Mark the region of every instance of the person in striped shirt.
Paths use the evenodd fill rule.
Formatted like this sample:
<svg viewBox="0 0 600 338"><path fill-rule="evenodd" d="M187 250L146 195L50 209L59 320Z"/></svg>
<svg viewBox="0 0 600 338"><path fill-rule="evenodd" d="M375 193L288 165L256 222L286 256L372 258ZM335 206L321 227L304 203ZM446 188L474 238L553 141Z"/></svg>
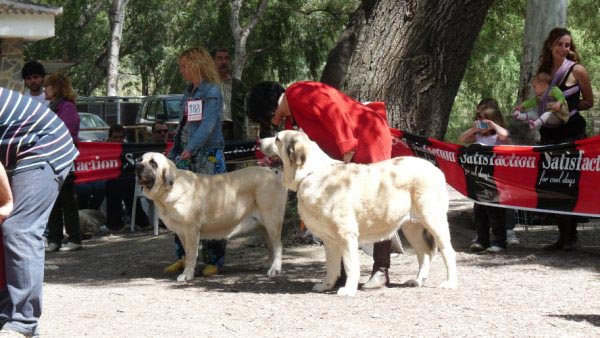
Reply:
<svg viewBox="0 0 600 338"><path fill-rule="evenodd" d="M69 172L78 153L68 129L58 117L44 105L17 92L0 87L0 162L6 170L0 172L0 191L11 190L13 198L13 210L7 214L0 209L4 250L4 267L6 275L6 283L0 291L0 323L3 331L13 331L28 336L39 335L38 322L42 312L42 292L45 252L42 237L52 208L62 184Z"/></svg>

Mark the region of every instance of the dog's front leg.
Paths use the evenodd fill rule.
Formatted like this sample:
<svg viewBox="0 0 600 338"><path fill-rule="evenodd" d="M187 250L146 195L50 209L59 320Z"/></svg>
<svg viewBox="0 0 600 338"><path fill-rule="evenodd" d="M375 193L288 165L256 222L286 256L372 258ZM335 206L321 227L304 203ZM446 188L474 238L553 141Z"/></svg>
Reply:
<svg viewBox="0 0 600 338"><path fill-rule="evenodd" d="M326 256L326 277L324 281L320 283L315 284L312 291L321 292L331 290L334 286L336 282L340 275L340 265L341 253L337 245L331 243L331 240L324 241L324 244Z"/></svg>
<svg viewBox="0 0 600 338"><path fill-rule="evenodd" d="M197 260L198 250L199 237L200 237L198 232L191 234L178 234L179 237L183 245L185 252L185 264L184 271L178 276L177 280L180 282L191 281L194 277L195 268Z"/></svg>
<svg viewBox="0 0 600 338"><path fill-rule="evenodd" d="M344 267L347 277L346 281L345 286L339 289L337 294L341 296L353 296L357 293L358 283L360 276L360 266L358 252L358 241L356 237L352 237L347 240L345 247L342 250L342 256Z"/></svg>

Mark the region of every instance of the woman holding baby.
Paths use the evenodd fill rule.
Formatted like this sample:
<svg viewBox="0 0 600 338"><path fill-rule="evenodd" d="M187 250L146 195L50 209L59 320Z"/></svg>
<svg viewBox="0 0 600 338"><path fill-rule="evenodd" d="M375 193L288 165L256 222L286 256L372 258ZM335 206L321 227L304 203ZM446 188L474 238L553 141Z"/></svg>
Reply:
<svg viewBox="0 0 600 338"><path fill-rule="evenodd" d="M552 85L558 86L562 91L566 99L570 116L566 123L555 125L543 125L540 129L540 144L544 145L564 143L586 138L586 121L579 111L590 109L593 105L593 95L589 76L587 71L579 62L579 57L570 31L564 28L554 28L545 41L542 50L539 63L538 73L542 72L550 74L552 78ZM559 229L559 239L554 243L543 248L546 250L556 250L573 251L578 249L577 222L577 216L557 214L555 219ZM538 105L538 115L547 111L547 94Z"/></svg>

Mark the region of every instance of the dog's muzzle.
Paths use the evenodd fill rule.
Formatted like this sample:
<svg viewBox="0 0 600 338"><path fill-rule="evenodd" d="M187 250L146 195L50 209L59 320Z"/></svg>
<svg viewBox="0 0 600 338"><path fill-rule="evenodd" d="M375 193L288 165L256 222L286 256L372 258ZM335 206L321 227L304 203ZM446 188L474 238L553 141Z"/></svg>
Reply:
<svg viewBox="0 0 600 338"><path fill-rule="evenodd" d="M135 167L135 171L138 184L148 188L148 189L152 188L153 184L154 184L155 176L154 172L151 170L147 170L145 165L142 163L138 163Z"/></svg>

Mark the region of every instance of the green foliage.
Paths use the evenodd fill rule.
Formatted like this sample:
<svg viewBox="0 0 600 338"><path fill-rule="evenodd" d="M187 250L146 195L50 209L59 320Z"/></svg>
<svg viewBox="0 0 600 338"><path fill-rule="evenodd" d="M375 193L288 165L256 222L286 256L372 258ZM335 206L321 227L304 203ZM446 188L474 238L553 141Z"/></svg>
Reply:
<svg viewBox="0 0 600 338"><path fill-rule="evenodd" d="M348 16L358 5L358 1L320 1L316 0L306 1L292 0L294 1L271 1L265 16L248 41L248 49L250 55L244 75L244 80L250 84L265 80L271 80L286 83L306 79L315 80L319 78L329 50L333 47L339 35L348 21Z"/></svg>
<svg viewBox="0 0 600 338"><path fill-rule="evenodd" d="M599 133L600 125L600 44L597 42L600 41L600 8L597 0L578 0L576 1L568 1L569 5L567 15L567 27L572 32L574 41L581 59L581 63L586 69L590 77L594 95L594 107L588 111L583 111L583 116L586 117L588 129L588 135L594 135ZM594 125L598 125L594 130Z"/></svg>
<svg viewBox="0 0 600 338"><path fill-rule="evenodd" d="M234 51L234 40L229 23L231 1L155 0L130 0L126 11L120 55L120 74L119 83L121 95L145 95L181 92L185 85L178 70L177 57L182 50L194 46L203 46L209 49L224 47ZM302 79L318 79L328 53L348 21L348 16L359 4L359 0L292 0L288 1L270 0L265 14L247 40L248 57L244 72L243 80L250 85L263 80L272 80L287 83ZM67 71L80 95L105 95L106 71L106 54L110 32L108 13L111 0L47 0L39 2L63 7L63 14L56 18L56 37L31 44L26 49L26 58L72 61L78 63ZM261 0L245 0L240 15L241 24L246 26ZM89 11L95 6L99 7L98 11ZM81 25L85 18L89 18L85 25Z"/></svg>
<svg viewBox="0 0 600 338"><path fill-rule="evenodd" d="M495 1L487 15L485 23L476 42L465 74L453 106L445 139L450 142L457 142L458 136L472 125L476 106L481 99L491 97L497 100L502 111L508 114L516 102L519 84L520 64L522 53L522 40L524 25L525 0L507 0L505 1Z"/></svg>
<svg viewBox="0 0 600 338"><path fill-rule="evenodd" d="M67 71L80 95L87 95L97 86L97 77L103 77L103 71L94 66L98 56L106 49L110 32L106 11L100 12L88 21L84 18L83 14L88 6L88 0L63 0L49 1L39 1L53 6L63 6L63 14L57 18L55 27L56 33L55 37L37 42L28 46L25 51L25 59L62 60L78 63ZM108 7L108 1L101 1L102 6Z"/></svg>
<svg viewBox="0 0 600 338"><path fill-rule="evenodd" d="M120 79L121 95L150 95L182 92L184 84L178 69L177 56L182 50L193 46L222 47L234 50L234 40L229 24L231 1L163 0L130 0L125 18L121 50ZM265 15L248 38L247 45L248 58L244 70L243 80L249 85L265 80L279 81L286 84L294 81L319 78L328 53L347 24L349 16L361 2L357 0L269 0ZM486 17L486 21L476 43L451 113L446 140L456 142L457 136L471 125L476 104L484 97L495 97L507 116L517 99L526 0L495 1ZM78 63L67 71L80 95L104 95L106 78L106 54L110 32L108 13L110 0L43 0L38 2L63 7L63 14L56 19L56 37L27 45L25 59L64 60ZM568 27L572 32L584 65L590 74L594 93L600 92L600 36L600 11L596 0L568 1ZM244 0L241 12L241 24L246 25L257 8L260 0ZM589 120L598 116L600 97L596 94L596 107L584 114Z"/></svg>
<svg viewBox="0 0 600 338"><path fill-rule="evenodd" d="M457 142L458 135L471 126L476 105L482 98L491 97L497 99L507 119L511 118L509 114L517 101L518 92L526 0L507 0L503 1L495 1L487 15L485 23L475 45L469 64L453 106L445 139L449 142ZM588 135L595 134L592 128L594 119L600 120L599 106L600 102L600 75L600 46L600 11L596 0L568 1L567 27L571 31L583 64L591 77L592 87L595 94L595 108L583 113L588 121Z"/></svg>

